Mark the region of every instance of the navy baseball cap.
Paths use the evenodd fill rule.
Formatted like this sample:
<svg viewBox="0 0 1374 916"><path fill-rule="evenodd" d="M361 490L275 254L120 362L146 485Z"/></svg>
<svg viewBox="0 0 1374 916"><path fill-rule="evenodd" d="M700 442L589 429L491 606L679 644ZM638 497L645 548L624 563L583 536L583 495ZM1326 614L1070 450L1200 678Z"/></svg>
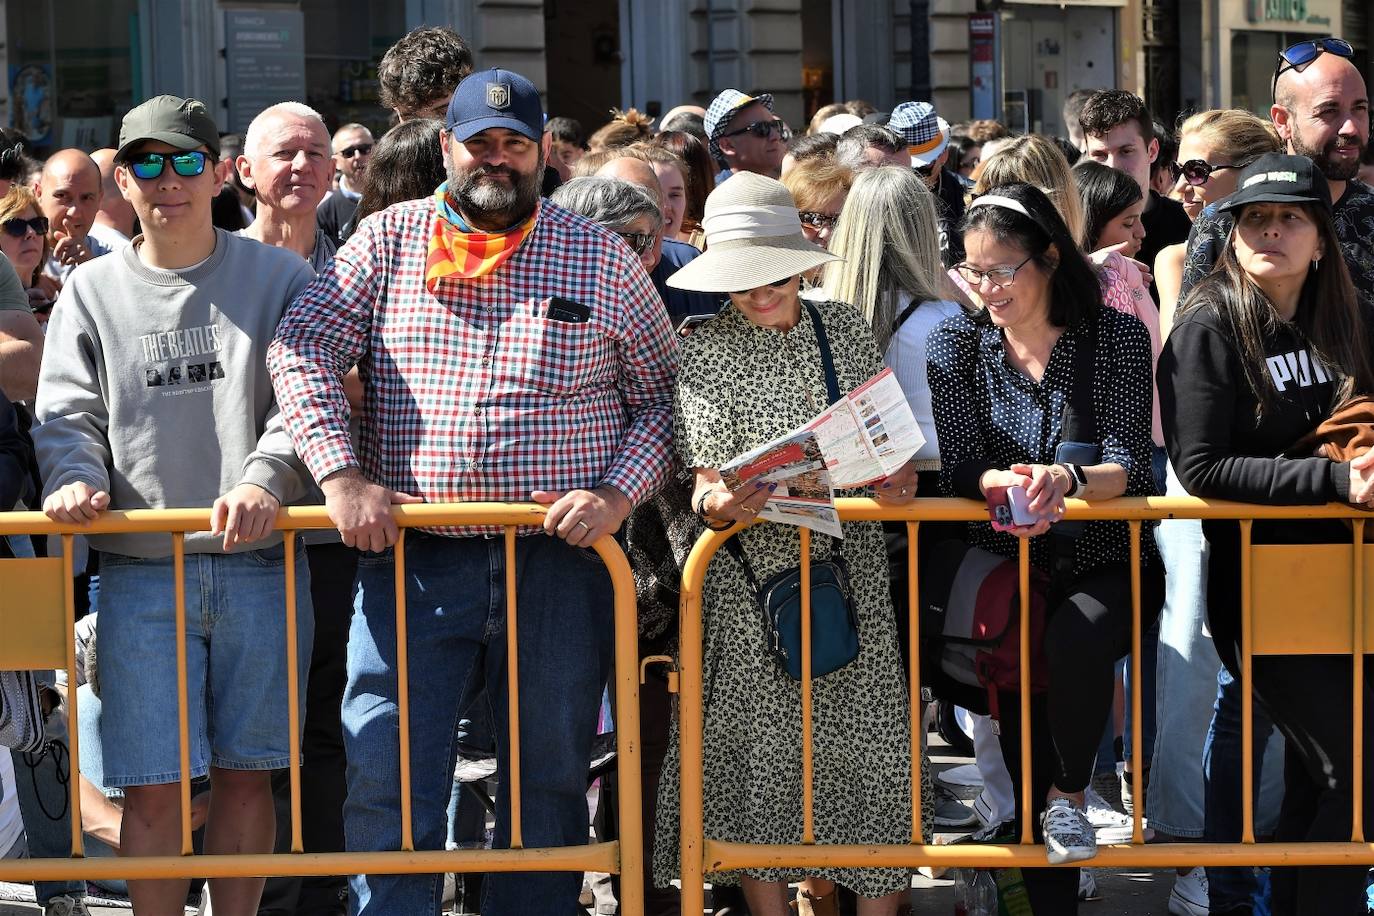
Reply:
<svg viewBox="0 0 1374 916"><path fill-rule="evenodd" d="M465 141L481 131L492 128L505 128L519 133L536 142L542 139L544 116L538 91L532 82L517 73L501 69L490 69L472 73L458 84L447 110L444 127L460 142Z"/></svg>

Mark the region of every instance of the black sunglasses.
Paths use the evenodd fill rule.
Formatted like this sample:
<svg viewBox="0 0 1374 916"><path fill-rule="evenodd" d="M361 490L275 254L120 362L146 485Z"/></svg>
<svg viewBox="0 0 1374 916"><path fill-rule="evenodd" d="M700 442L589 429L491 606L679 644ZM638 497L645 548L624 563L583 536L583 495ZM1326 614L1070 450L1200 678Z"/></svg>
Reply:
<svg viewBox="0 0 1374 916"><path fill-rule="evenodd" d="M779 288L784 286L790 282L795 277L789 276L784 278L765 284L747 289L733 292L732 295L744 295L749 293L756 289L766 287Z"/></svg>
<svg viewBox="0 0 1374 916"><path fill-rule="evenodd" d="M16 217L9 218L0 223L0 228L7 234L17 239L23 239L30 229L37 235L41 237L46 235L49 229L49 221L44 215L28 219L24 219Z"/></svg>
<svg viewBox="0 0 1374 916"><path fill-rule="evenodd" d="M815 211L801 211L798 215L802 223L818 231L834 228L838 219L839 213L826 213Z"/></svg>
<svg viewBox="0 0 1374 916"><path fill-rule="evenodd" d="M636 254L641 256L650 250L656 237L656 233L624 232L615 232Z"/></svg>
<svg viewBox="0 0 1374 916"><path fill-rule="evenodd" d="M208 156L203 150L173 153L144 152L133 157L129 162L129 168L136 178L143 180L152 180L161 176L167 163L171 163L174 173L181 177L196 177L204 172Z"/></svg>
<svg viewBox="0 0 1374 916"><path fill-rule="evenodd" d="M1237 167L1229 164L1217 165L1212 165L1201 159L1193 159L1182 163L1170 162L1167 166L1174 182L1177 182L1180 176L1184 177L1189 185L1200 186L1206 183L1214 171Z"/></svg>
<svg viewBox="0 0 1374 916"><path fill-rule="evenodd" d="M1323 53L1331 53L1337 56L1348 59L1353 57L1354 50L1351 44L1335 37L1302 41L1289 46L1280 52L1280 63L1274 73L1271 88L1271 100L1276 93L1277 80L1285 72L1291 69L1299 72Z"/></svg>
<svg viewBox="0 0 1374 916"><path fill-rule="evenodd" d="M780 119L776 118L770 120L756 121L736 130L720 135L724 137L731 137L749 132L760 139L766 139L776 132L781 139L788 139L789 132L784 122Z"/></svg>
<svg viewBox="0 0 1374 916"><path fill-rule="evenodd" d="M373 149L373 144L359 144L341 150L338 155L347 159L352 158L357 154L370 155Z"/></svg>

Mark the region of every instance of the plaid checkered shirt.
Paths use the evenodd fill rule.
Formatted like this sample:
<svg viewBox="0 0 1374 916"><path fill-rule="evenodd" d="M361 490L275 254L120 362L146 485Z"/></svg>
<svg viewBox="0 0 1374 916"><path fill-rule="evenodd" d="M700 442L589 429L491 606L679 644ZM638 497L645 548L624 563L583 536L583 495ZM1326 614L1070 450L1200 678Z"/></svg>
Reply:
<svg viewBox="0 0 1374 916"><path fill-rule="evenodd" d="M427 248L436 214L433 198L398 204L363 221L327 270L296 299L283 317L267 358L274 387L295 448L317 481L351 466L382 486L423 497L427 502L528 501L532 491L615 487L637 505L666 482L671 462L672 394L678 347L666 311L640 261L612 232L544 200L535 229L511 258L492 274L468 280L445 279L433 295L424 287ZM350 439L343 375L356 363L365 388L357 454ZM588 321L574 324L548 317L553 296L589 307ZM445 535L495 534L496 527L432 528Z"/></svg>

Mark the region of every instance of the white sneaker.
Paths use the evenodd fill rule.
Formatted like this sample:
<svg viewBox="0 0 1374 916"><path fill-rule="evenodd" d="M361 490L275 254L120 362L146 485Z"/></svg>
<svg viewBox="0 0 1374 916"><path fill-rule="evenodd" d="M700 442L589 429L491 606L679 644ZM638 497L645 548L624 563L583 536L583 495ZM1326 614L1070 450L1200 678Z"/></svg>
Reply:
<svg viewBox="0 0 1374 916"><path fill-rule="evenodd" d="M1054 865L1089 859L1096 855L1096 840L1093 827L1089 822L1085 812L1066 797L1060 796L1051 799L1041 817L1041 824L1044 834L1049 863Z"/></svg>
<svg viewBox="0 0 1374 916"><path fill-rule="evenodd" d="M1209 892L1206 872L1203 867L1195 867L1186 874L1177 876L1173 885L1168 904L1168 912L1177 916L1209 916Z"/></svg>
<svg viewBox="0 0 1374 916"><path fill-rule="evenodd" d="M1079 868L1078 900L1085 901L1100 899L1100 895L1093 868Z"/></svg>
<svg viewBox="0 0 1374 916"><path fill-rule="evenodd" d="M64 895L52 899L45 904L43 910L44 916L90 916L89 912L83 899L76 899Z"/></svg>
<svg viewBox="0 0 1374 916"><path fill-rule="evenodd" d="M1104 844L1126 843L1131 840L1133 831L1132 818L1117 811L1108 804L1090 785L1085 792L1085 804L1087 818L1094 828L1098 841Z"/></svg>

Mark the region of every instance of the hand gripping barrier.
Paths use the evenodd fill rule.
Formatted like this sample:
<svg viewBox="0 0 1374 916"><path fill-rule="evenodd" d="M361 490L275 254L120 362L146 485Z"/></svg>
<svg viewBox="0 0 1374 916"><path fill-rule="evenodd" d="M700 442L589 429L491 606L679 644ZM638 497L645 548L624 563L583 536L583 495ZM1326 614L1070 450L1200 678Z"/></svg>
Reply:
<svg viewBox="0 0 1374 916"><path fill-rule="evenodd" d="M1353 654L1353 774L1362 773L1363 653L1374 652L1374 626L1365 623L1374 613L1374 592L1364 585L1374 573L1374 546L1363 543L1367 514L1350 505L1273 506L1183 498L1121 498L1092 504L1069 499L1066 519L1127 521L1132 549L1132 679L1140 684L1141 594L1140 541L1143 521L1167 519L1238 520L1242 550L1242 682L1250 683L1254 655ZM1019 844L934 846L922 842L920 790L912 791L912 839L905 845L817 845L813 827L812 709L809 590L810 531L800 529L802 652L803 831L800 844L770 845L730 842L704 836L702 590L709 560L742 526L722 532L704 532L686 560L681 598L680 685L682 913L702 913L704 875L713 871L784 868L802 871L824 867L1048 867L1044 847L1032 839L1029 605L1029 541L1020 541L1021 621L1021 715L1022 831ZM1255 844L1253 798L1252 693L1242 690L1243 834L1241 843L1143 843L1142 804L1135 807L1131 843L1100 847L1093 866L1147 868L1207 865L1374 865L1374 844L1365 842L1361 819L1363 785L1354 779L1352 836L1349 842ZM920 697L918 538L921 521L987 521L983 504L959 499L921 499L909 507L894 508L866 499L837 500L843 521L905 521L909 540L910 666L909 697ZM1350 544L1251 545L1254 520L1351 519ZM919 774L920 703L911 703L912 774ZM1133 693L1133 749L1142 748L1141 694ZM1132 766L1134 796L1143 799L1142 766ZM1321 614L1293 614L1293 607L1317 608Z"/></svg>
<svg viewBox="0 0 1374 916"><path fill-rule="evenodd" d="M75 664L72 547L75 534L168 533L172 540L176 581L178 694L181 812L181 855L85 859L83 852L78 778L70 779L72 858L0 861L0 881L333 875L378 873L559 871L620 873L623 912L643 912L641 818L623 817L617 841L562 848L523 848L521 818L515 564L516 528L542 524L545 510L536 504L403 505L392 509L402 530L395 552L396 607L402 843L397 851L360 853L303 853L300 804L300 722L295 605L295 540L300 530L333 527L322 508L284 508L276 521L285 534L288 697L292 834L290 854L192 855L185 637L184 534L209 530L210 511L203 509L109 512L88 527L55 524L38 512L0 513L0 535L60 535L63 549L61 558L0 560L0 670L65 668L73 685ZM509 727L511 849L498 850L416 850L413 841L405 598L405 528L453 525L496 525L504 527L510 708ZM636 594L628 561L614 540L605 536L592 545L608 568L615 594L615 693L619 808L626 813L641 811ZM76 690L67 692L71 770L79 773Z"/></svg>

